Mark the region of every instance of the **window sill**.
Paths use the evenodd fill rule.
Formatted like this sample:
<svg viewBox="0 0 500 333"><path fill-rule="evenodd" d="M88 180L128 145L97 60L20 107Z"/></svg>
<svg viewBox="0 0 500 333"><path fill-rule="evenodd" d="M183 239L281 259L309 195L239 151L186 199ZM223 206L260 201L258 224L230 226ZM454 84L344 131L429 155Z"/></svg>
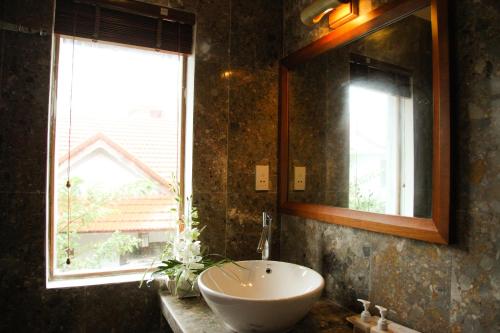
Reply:
<svg viewBox="0 0 500 333"><path fill-rule="evenodd" d="M46 286L47 289L57 289L62 288L81 287L112 284L126 283L133 282L140 282L143 278L146 282L150 277L151 273L147 273L145 277L143 272L138 273L118 275L97 277L81 278L67 278L58 280L56 279L47 281Z"/></svg>

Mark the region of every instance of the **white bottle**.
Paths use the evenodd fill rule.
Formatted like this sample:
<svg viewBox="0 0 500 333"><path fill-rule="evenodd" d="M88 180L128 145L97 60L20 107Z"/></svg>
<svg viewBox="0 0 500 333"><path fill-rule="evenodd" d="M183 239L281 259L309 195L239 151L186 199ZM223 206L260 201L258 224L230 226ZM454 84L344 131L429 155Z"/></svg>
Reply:
<svg viewBox="0 0 500 333"><path fill-rule="evenodd" d="M371 315L369 311L369 307L371 303L371 302L362 299L356 299L363 304L364 310L361 314L360 316L361 316L362 321L367 322L369 322Z"/></svg>
<svg viewBox="0 0 500 333"><path fill-rule="evenodd" d="M386 318L385 317L387 313L387 309L381 306L378 305L374 306L379 310L380 314L380 318L377 323L377 329L381 331L387 331L388 329L388 322Z"/></svg>

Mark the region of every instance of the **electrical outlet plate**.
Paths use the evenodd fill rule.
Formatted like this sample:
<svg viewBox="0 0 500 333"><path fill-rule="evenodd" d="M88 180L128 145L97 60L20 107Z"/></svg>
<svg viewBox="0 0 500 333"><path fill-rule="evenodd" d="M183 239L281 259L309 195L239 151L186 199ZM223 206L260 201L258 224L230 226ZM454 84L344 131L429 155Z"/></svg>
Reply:
<svg viewBox="0 0 500 333"><path fill-rule="evenodd" d="M256 191L268 191L269 189L269 165L256 165L256 169L255 186Z"/></svg>
<svg viewBox="0 0 500 333"><path fill-rule="evenodd" d="M304 191L306 188L306 167L302 166L295 166L294 169L294 190L297 191Z"/></svg>

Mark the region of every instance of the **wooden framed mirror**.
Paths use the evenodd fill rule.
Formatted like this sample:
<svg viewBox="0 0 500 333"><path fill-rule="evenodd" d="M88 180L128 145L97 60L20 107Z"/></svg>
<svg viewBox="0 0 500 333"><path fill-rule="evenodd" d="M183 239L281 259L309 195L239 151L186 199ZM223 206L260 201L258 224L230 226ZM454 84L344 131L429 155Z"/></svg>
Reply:
<svg viewBox="0 0 500 333"><path fill-rule="evenodd" d="M279 204L281 213L357 228L431 242L447 244L449 240L450 150L449 74L447 0L395 0L343 25L311 44L289 55L280 61L280 131Z"/></svg>

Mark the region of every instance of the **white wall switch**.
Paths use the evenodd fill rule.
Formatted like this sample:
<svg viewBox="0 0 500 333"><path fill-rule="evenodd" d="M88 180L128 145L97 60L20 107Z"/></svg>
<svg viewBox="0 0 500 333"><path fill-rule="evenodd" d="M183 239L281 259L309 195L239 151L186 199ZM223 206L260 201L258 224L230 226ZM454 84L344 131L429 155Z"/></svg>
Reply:
<svg viewBox="0 0 500 333"><path fill-rule="evenodd" d="M297 191L304 191L306 188L306 167L300 166L295 166L294 169L294 190Z"/></svg>
<svg viewBox="0 0 500 333"><path fill-rule="evenodd" d="M256 191L268 191L269 189L269 165L256 165L256 169L255 186Z"/></svg>

